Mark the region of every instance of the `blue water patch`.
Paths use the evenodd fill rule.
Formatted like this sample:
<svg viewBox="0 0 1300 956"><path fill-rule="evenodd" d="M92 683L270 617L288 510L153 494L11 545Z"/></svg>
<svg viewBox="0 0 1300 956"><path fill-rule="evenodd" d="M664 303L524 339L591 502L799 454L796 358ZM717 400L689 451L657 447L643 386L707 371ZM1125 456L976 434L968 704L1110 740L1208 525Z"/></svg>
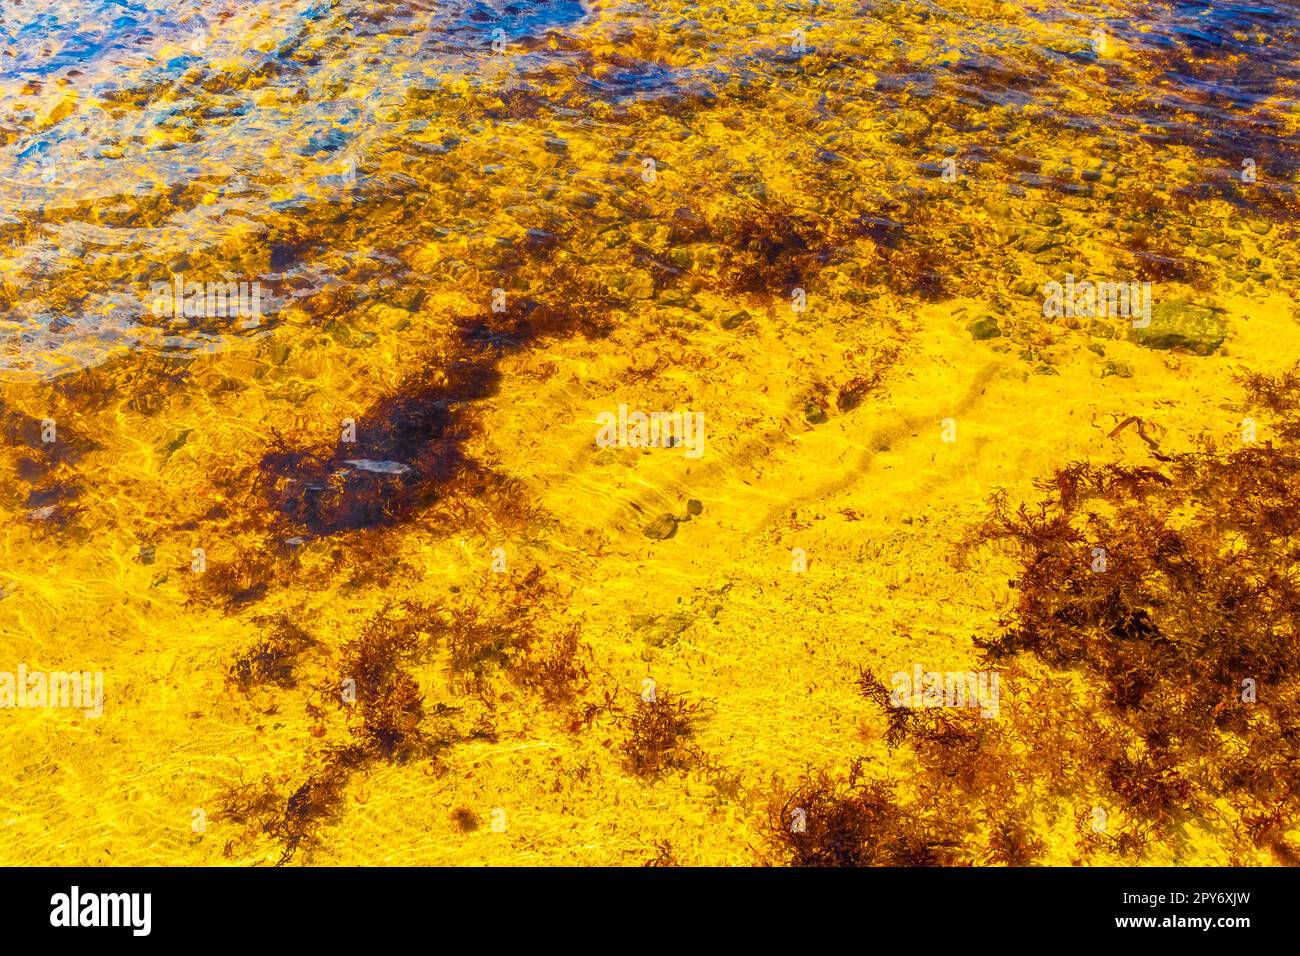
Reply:
<svg viewBox="0 0 1300 956"><path fill-rule="evenodd" d="M318 131L312 134L305 145L299 150L302 155L313 155L321 151L330 152L337 151L348 143L350 139L349 134L335 126L327 130Z"/></svg>
<svg viewBox="0 0 1300 956"><path fill-rule="evenodd" d="M482 25L490 24L493 28L503 31L510 40L541 36L550 29L568 26L581 20L586 12L581 3L574 0L517 0L505 3L489 3L482 0L474 0L462 15L461 22Z"/></svg>
<svg viewBox="0 0 1300 956"><path fill-rule="evenodd" d="M64 9L38 14L13 31L0 24L0 43L10 46L10 55L5 57L0 77L11 78L42 77L98 60L131 53L161 30L178 28L178 24L162 9L152 11L141 5L125 3L121 0L64 0Z"/></svg>

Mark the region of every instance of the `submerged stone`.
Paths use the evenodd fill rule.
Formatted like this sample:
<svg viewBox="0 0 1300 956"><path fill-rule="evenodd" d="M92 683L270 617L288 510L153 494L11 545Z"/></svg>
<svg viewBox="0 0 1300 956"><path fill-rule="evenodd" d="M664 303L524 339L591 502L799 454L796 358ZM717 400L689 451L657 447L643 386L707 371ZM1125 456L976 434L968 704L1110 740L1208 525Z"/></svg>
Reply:
<svg viewBox="0 0 1300 956"><path fill-rule="evenodd" d="M931 122L925 114L915 110L906 110L899 114L896 114L895 129L903 135L911 137L918 137L928 133L931 128Z"/></svg>
<svg viewBox="0 0 1300 956"><path fill-rule="evenodd" d="M1203 356L1210 355L1222 345L1227 335L1227 325L1211 308L1183 301L1160 303L1152 309L1150 325L1131 328L1130 339L1142 347L1162 350L1179 349Z"/></svg>
<svg viewBox="0 0 1300 956"><path fill-rule="evenodd" d="M665 306L689 309L695 309L699 307L693 296L683 290L670 288L662 291L659 295L658 301Z"/></svg>
<svg viewBox="0 0 1300 956"><path fill-rule="evenodd" d="M1093 319L1090 323L1088 330L1089 334L1096 337L1108 339L1113 339L1115 336L1115 331L1111 324L1105 321L1098 319Z"/></svg>
<svg viewBox="0 0 1300 956"><path fill-rule="evenodd" d="M678 519L670 514L663 514L644 528L643 532L646 537L655 540L664 540L672 538L677 530Z"/></svg>
<svg viewBox="0 0 1300 956"><path fill-rule="evenodd" d="M392 461L379 461L367 459L346 460L344 464L354 469L373 473L389 475L402 475L412 471L411 467L403 463Z"/></svg>
<svg viewBox="0 0 1300 956"><path fill-rule="evenodd" d="M1000 337L1002 333L996 318L990 315L983 315L970 322L967 326L967 330L975 340L986 340Z"/></svg>

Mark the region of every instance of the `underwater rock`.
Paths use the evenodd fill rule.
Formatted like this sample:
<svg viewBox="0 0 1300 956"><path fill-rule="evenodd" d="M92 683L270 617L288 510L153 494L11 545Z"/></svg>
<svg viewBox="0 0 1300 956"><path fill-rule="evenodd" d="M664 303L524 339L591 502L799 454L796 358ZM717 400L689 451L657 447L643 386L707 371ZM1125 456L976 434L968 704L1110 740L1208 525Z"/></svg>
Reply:
<svg viewBox="0 0 1300 956"><path fill-rule="evenodd" d="M640 633L642 641L651 648L658 648L676 643L680 639L680 635L688 629L694 621L694 617L686 612L662 616L641 615L634 619L634 625Z"/></svg>
<svg viewBox="0 0 1300 956"><path fill-rule="evenodd" d="M732 330L749 321L752 317L748 311L741 310L732 313L723 317L720 324L723 329L728 330Z"/></svg>
<svg viewBox="0 0 1300 956"><path fill-rule="evenodd" d="M1044 252L1057 245L1057 240L1052 235L1040 233L1036 235L1030 235L1026 240L1024 244L1025 250L1031 253L1036 254Z"/></svg>
<svg viewBox="0 0 1300 956"><path fill-rule="evenodd" d="M983 315L970 322L967 326L967 330L975 341L986 340L1000 337L1002 333L996 318L990 315Z"/></svg>
<svg viewBox="0 0 1300 956"><path fill-rule="evenodd" d="M906 110L896 116L894 127L897 132L905 136L914 138L922 136L930 131L932 124L926 115L916 110Z"/></svg>
<svg viewBox="0 0 1300 956"><path fill-rule="evenodd" d="M528 252L535 253L547 252L555 248L560 242L559 236L553 232L537 228L531 228L526 231L523 242L523 246Z"/></svg>
<svg viewBox="0 0 1300 956"><path fill-rule="evenodd" d="M397 309L410 313L419 309L426 297L425 290L417 286L406 285L392 289L385 289L384 300L390 305Z"/></svg>
<svg viewBox="0 0 1300 956"><path fill-rule="evenodd" d="M644 528L643 532L645 536L653 540L666 540L671 538L676 534L678 522L677 518L670 514L663 514Z"/></svg>
<svg viewBox="0 0 1300 956"><path fill-rule="evenodd" d="M630 275L623 291L633 299L651 299L654 294L654 282L649 273L642 270L637 270Z"/></svg>
<svg viewBox="0 0 1300 956"><path fill-rule="evenodd" d="M616 248L626 244L631 239L627 231L619 227L611 227L600 235L607 247Z"/></svg>
<svg viewBox="0 0 1300 956"><path fill-rule="evenodd" d="M1180 349L1202 356L1210 355L1222 345L1227 335L1227 324L1210 308L1182 300L1158 304L1152 311L1150 324L1145 327L1133 327L1129 338L1142 347L1165 350Z"/></svg>
<svg viewBox="0 0 1300 956"><path fill-rule="evenodd" d="M268 357L274 365L283 365L290 355L291 349L287 343L277 339L272 339L269 344L267 350Z"/></svg>
<svg viewBox="0 0 1300 956"><path fill-rule="evenodd" d="M1088 331L1090 335L1101 338L1112 339L1115 337L1115 330L1108 322L1098 319L1093 319L1090 323Z"/></svg>
<svg viewBox="0 0 1300 956"><path fill-rule="evenodd" d="M350 138L346 132L336 127L332 127L328 130L318 131L312 134L305 145L299 149L299 154L309 156L321 152L334 152L346 145Z"/></svg>
<svg viewBox="0 0 1300 956"><path fill-rule="evenodd" d="M344 460L343 464L358 470L387 475L402 475L408 473L412 470L410 466L403 463L392 461L379 461L367 459Z"/></svg>
<svg viewBox="0 0 1300 956"><path fill-rule="evenodd" d="M698 310L699 306L694 297L685 291L678 289L669 288L662 291L658 298L659 303L665 306L694 310Z"/></svg>

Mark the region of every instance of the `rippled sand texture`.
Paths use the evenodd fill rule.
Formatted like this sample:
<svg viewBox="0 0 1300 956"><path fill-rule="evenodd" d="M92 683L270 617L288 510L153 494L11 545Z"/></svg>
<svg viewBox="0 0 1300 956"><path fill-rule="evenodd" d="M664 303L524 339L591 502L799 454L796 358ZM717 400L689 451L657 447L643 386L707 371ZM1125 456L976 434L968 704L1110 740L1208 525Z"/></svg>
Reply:
<svg viewBox="0 0 1300 956"><path fill-rule="evenodd" d="M1296 785L1296 616L1291 606L1300 549L1283 507L1233 507L1222 481L1268 474L1235 494L1293 495L1294 416L1240 376L1282 373L1300 357L1297 250L1300 20L1292 4L906 3L235 2L114 4L64 0L4 6L0 40L0 670L103 670L104 716L67 709L0 709L0 861L9 864L736 864L808 862L1279 863L1300 856ZM1074 521L1167 522L1116 547L1110 609L1049 606L1048 592L1085 596L1094 538L1001 540L993 508L1010 515L1070 463L1157 470L1133 499L1058 504ZM1000 670L999 717L891 713L872 688L917 665L932 671ZM1043 317L1043 284L1067 277L1151 284L1157 322L1141 335L1126 317ZM1182 550L1213 570L1241 539L1241 574L1273 576L1215 607L1279 643L1268 653L1185 607L1214 583L1144 543L1202 527ZM704 414L704 451L597 446L598 417L619 407ZM263 319L156 316L152 285L174 277L262 284ZM1259 675L1258 710L1231 699L1239 674ZM1098 643L1065 652L1054 625Z"/></svg>

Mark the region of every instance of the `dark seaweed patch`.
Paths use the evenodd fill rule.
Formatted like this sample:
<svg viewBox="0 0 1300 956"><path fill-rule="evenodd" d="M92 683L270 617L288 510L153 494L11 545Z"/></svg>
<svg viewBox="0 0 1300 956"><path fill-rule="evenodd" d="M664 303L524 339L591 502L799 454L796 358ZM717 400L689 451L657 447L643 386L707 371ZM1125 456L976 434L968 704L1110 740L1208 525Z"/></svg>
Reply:
<svg viewBox="0 0 1300 956"><path fill-rule="evenodd" d="M956 857L951 836L940 833L927 821L902 807L889 785L865 780L861 761L854 761L846 779L836 780L824 775L813 777L774 802L769 816L769 836L785 864L803 867L930 866L952 863Z"/></svg>
<svg viewBox="0 0 1300 956"><path fill-rule="evenodd" d="M1071 464L1041 482L1042 501L1013 506L1003 493L994 498L992 513L972 534L971 545L1008 544L1019 563L1014 611L1000 630L974 641L1003 679L1001 716L984 720L975 709L897 706L884 682L863 671L858 689L885 717L884 741L916 760L915 791L907 797L864 779L858 763L842 781L822 776L780 797L769 834L782 859L804 866L927 862L1025 865L1041 858L1046 844L1033 810L1043 799L1070 798L1077 826L1071 859L1084 863L1100 850L1137 859L1154 843L1177 853L1190 852L1187 826L1210 830L1237 862L1259 848L1286 864L1300 858L1293 831L1300 820L1300 644L1300 512L1300 458L1291 447L1300 434L1300 367L1280 374L1243 377L1252 404L1276 417L1270 426L1281 440L1165 456L1156 468Z"/></svg>
<svg viewBox="0 0 1300 956"><path fill-rule="evenodd" d="M261 600L269 590L272 583L287 572L287 565L277 564L277 555L258 550L241 550L232 556L220 551L204 557L204 567L201 573L195 573L194 564L184 564L178 570L187 575L192 575L191 600L213 601L228 610L235 610Z"/></svg>
<svg viewBox="0 0 1300 956"><path fill-rule="evenodd" d="M635 704L619 718L625 729L625 738L620 748L626 766L634 775L654 780L670 772L684 772L708 763L694 736L703 711L700 704L680 696L664 692L659 692L649 698L638 696Z"/></svg>
<svg viewBox="0 0 1300 956"><path fill-rule="evenodd" d="M361 747L349 746L327 752L317 769L302 783L285 797L268 776L261 783L237 787L223 796L219 803L220 816L245 825L248 831L266 835L282 848L275 865L280 866L292 861L300 849L314 848L320 844L319 830L339 815L346 785L353 773L362 768L370 759ZM225 852L228 857L234 853L235 841L226 843Z"/></svg>
<svg viewBox="0 0 1300 956"><path fill-rule="evenodd" d="M452 346L443 354L431 357L407 376L397 391L374 402L355 420L355 442L338 441L332 449L292 444L277 433L261 461L256 486L272 511L294 526L323 536L401 521L414 510L430 503L453 477L472 468L462 449L472 431L471 404L495 393L500 378L497 363L503 354L549 336L603 333L608 327L605 299L588 277L558 265L545 274L550 293L547 297L522 297L502 313L487 308L474 317L457 320Z"/></svg>
<svg viewBox="0 0 1300 956"><path fill-rule="evenodd" d="M76 503L84 491L85 482L77 466L82 458L98 446L86 435L78 417L67 412L64 402L56 402L48 420L39 419L0 403L0 442L14 449L13 470L18 482L6 482L3 498L16 508L24 508L47 529L61 529L78 511Z"/></svg>
<svg viewBox="0 0 1300 956"><path fill-rule="evenodd" d="M295 668L299 654L316 645L317 641L288 615L282 614L260 618L255 622L264 629L261 637L248 648L237 656L228 673L228 681L245 690L267 683L283 688L292 687L296 682Z"/></svg>
<svg viewBox="0 0 1300 956"><path fill-rule="evenodd" d="M244 826L244 837L267 836L280 846L279 865L291 862L299 850L318 845L320 829L338 816L350 776L377 763L421 759L437 761L444 750L463 740L497 740L497 732L489 714L473 719L441 701L431 706L411 669L440 648L446 653L452 687L482 701L490 700L492 673L502 671L515 683L537 691L546 704L570 702L585 678L576 629L548 637L538 633L532 617L549 592L538 569L514 579L497 578L455 603L392 602L363 620L339 651L332 668L336 676L320 684L306 712L318 722L312 736L323 736L329 713L342 710L348 743L328 746L315 753L307 778L287 793L268 777L259 784L237 787L221 796L221 815ZM297 682L295 666L300 654L318 643L290 618L283 615L257 620L266 630L263 638L238 657L230 673L230 682L245 689L265 681L285 688ZM472 829L473 814L452 817L464 832ZM227 847L228 856L236 849L234 840Z"/></svg>
<svg viewBox="0 0 1300 956"><path fill-rule="evenodd" d="M358 635L343 646L340 671L355 684L355 705L349 712L349 724L354 737L365 752L388 759L405 759L422 751L427 753L431 740L421 727L425 714L419 686L407 670L420 651L420 636L430 637L440 627L434 610L431 606L408 602L399 615L392 606L383 608L364 623Z"/></svg>

